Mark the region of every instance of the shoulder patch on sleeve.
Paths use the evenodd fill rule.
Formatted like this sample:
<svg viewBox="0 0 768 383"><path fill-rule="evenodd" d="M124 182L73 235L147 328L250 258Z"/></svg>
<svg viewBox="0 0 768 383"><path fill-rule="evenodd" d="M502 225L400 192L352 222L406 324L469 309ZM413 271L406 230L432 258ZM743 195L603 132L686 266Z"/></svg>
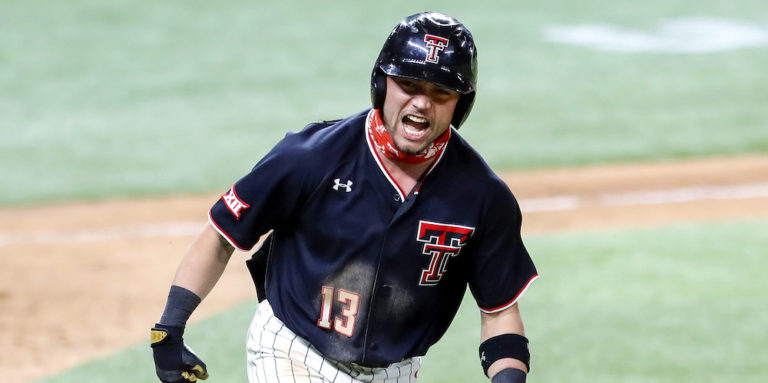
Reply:
<svg viewBox="0 0 768 383"><path fill-rule="evenodd" d="M242 212L251 206L242 201L235 191L235 185L233 184L230 190L226 193L221 196L221 198L229 210L238 221L242 214Z"/></svg>

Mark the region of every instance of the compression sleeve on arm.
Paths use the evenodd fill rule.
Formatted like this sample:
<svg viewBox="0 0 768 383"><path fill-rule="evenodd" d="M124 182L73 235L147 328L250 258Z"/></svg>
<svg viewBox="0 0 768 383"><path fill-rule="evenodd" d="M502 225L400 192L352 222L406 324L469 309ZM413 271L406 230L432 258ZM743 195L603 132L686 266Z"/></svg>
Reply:
<svg viewBox="0 0 768 383"><path fill-rule="evenodd" d="M182 287L173 284L170 289L165 308L159 323L164 325L171 326L185 327L187 321L193 312L201 302L201 298L191 291Z"/></svg>

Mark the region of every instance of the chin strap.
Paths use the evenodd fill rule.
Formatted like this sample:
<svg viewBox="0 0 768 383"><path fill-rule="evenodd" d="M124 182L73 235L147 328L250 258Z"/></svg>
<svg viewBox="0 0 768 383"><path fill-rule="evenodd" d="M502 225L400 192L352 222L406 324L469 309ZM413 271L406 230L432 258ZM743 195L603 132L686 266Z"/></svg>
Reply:
<svg viewBox="0 0 768 383"><path fill-rule="evenodd" d="M392 160L415 164L416 163L421 163L432 160L437 157L445 148L450 138L451 132L450 128L446 130L443 134L432 142L427 147L422 153L415 155L406 154L397 149L391 136L387 131L382 119L380 109L372 109L368 116L366 123L367 133L378 150Z"/></svg>

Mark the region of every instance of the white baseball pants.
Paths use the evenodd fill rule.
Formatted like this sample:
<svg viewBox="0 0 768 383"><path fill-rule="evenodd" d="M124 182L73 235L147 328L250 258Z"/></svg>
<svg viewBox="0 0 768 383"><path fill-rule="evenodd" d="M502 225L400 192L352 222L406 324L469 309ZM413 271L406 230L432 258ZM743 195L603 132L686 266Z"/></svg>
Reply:
<svg viewBox="0 0 768 383"><path fill-rule="evenodd" d="M365 382L388 383L416 383L422 358L417 357L393 364L385 368L368 368L352 364L339 362L326 358L304 339L299 337L289 329L275 316L267 300L260 302L248 331L246 347L247 357L247 375L250 383L352 383Z"/></svg>

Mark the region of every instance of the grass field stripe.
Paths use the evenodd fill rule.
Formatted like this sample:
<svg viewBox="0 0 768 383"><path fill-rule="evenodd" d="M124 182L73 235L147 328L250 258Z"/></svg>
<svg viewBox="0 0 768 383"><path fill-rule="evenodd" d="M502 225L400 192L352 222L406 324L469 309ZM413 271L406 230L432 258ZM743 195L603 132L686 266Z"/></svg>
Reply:
<svg viewBox="0 0 768 383"><path fill-rule="evenodd" d="M521 199L519 202L523 213L566 211L591 206L617 206L650 205L691 202L705 200L727 200L768 197L768 182L725 186L701 186L667 189L602 194L595 196L568 195L539 198ZM156 223L126 227L96 228L87 229L5 234L0 234L0 247L21 244L44 244L77 243L132 239L153 238L184 237L197 235L206 223L205 221L175 222Z"/></svg>
<svg viewBox="0 0 768 383"><path fill-rule="evenodd" d="M667 189L604 194L593 196L581 196L573 195L526 199L521 199L519 203L523 212L565 211L590 206L616 206L649 205L690 202L705 200L727 200L768 197L768 182L723 186L701 186Z"/></svg>

